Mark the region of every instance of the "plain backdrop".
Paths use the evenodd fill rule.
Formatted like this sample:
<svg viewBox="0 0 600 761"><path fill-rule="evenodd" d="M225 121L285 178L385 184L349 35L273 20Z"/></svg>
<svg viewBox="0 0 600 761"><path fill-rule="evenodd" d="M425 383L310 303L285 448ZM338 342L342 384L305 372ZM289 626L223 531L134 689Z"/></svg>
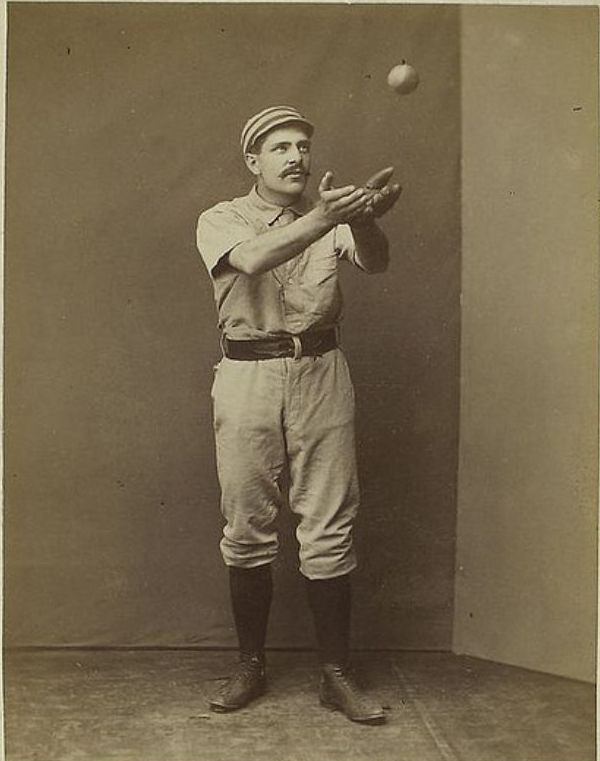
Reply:
<svg viewBox="0 0 600 761"><path fill-rule="evenodd" d="M234 646L227 596L227 577L217 548L221 529L213 448L209 388L219 348L211 286L194 246L197 213L217 201L247 192L251 183L237 147L240 129L248 115L273 103L295 104L316 123L314 179L330 167L340 182L357 181L392 163L405 193L384 224L391 242L392 263L388 274L371 277L345 270L346 317L342 337L356 385L358 449L364 504L356 530L361 569L356 578L354 646L449 649L452 637L459 390L460 191L459 9L455 7L29 3L9 5L6 227L6 462L5 467L6 645ZM298 572L292 521L282 514L284 550L276 566L276 595L268 642L273 646L311 646L313 634ZM416 93L401 99L386 86L387 70L405 58L417 66L422 82Z"/></svg>

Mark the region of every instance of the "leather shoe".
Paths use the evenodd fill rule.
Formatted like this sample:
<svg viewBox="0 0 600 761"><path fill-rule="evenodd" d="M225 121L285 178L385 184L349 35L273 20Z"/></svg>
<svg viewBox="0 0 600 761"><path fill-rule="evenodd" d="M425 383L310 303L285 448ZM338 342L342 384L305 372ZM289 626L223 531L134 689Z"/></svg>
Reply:
<svg viewBox="0 0 600 761"><path fill-rule="evenodd" d="M241 653L237 669L233 673L221 687L216 694L209 702L210 710L217 712L227 712L240 709L265 692L266 686L265 663L264 654L251 654Z"/></svg>
<svg viewBox="0 0 600 761"><path fill-rule="evenodd" d="M367 724L382 724L386 722L386 717L381 706L359 689L347 667L334 664L324 664L322 671L319 696L321 704L333 710L338 710L342 712L352 721Z"/></svg>

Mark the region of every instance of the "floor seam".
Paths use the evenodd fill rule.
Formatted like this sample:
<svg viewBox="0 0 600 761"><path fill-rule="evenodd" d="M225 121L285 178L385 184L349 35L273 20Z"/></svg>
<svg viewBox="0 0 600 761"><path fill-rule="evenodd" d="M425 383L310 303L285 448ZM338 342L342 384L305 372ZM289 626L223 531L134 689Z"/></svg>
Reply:
<svg viewBox="0 0 600 761"><path fill-rule="evenodd" d="M417 696L416 691L410 681L402 671L398 668L396 664L392 662L392 668L398 680L402 686L408 699L410 700L437 749L443 761L461 761L452 747L437 728L435 722L422 702Z"/></svg>

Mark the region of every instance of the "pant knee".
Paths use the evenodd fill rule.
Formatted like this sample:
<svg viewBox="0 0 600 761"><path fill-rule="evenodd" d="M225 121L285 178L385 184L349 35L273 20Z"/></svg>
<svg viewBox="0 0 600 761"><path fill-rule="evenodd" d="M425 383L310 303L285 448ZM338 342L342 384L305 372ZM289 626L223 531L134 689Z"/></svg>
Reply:
<svg viewBox="0 0 600 761"><path fill-rule="evenodd" d="M354 548L351 542L349 544L338 547L331 547L324 551L319 552L312 548L301 548L300 555L300 571L307 578L311 580L333 578L348 574L357 567L357 560Z"/></svg>
<svg viewBox="0 0 600 761"><path fill-rule="evenodd" d="M245 542L237 540L233 537L224 534L220 544L221 554L226 565L244 568L251 568L273 562L278 553L279 545L277 538L275 537L259 542Z"/></svg>

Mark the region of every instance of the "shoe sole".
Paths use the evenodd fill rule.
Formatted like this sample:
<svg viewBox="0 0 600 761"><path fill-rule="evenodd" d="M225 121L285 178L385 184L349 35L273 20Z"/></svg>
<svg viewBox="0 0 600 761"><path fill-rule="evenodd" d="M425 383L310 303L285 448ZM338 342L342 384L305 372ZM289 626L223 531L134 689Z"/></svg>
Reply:
<svg viewBox="0 0 600 761"><path fill-rule="evenodd" d="M227 713L242 709L243 708L248 705L256 699L262 696L266 691L266 687L256 692L244 703L234 705L219 703L215 701L209 701L209 709L214 712L219 713Z"/></svg>
<svg viewBox="0 0 600 761"><path fill-rule="evenodd" d="M209 703L209 709L216 713L226 713L234 711L244 707L245 704L238 706L228 706L216 703Z"/></svg>
<svg viewBox="0 0 600 761"><path fill-rule="evenodd" d="M331 711L336 711L341 713L347 717L350 720L356 723L371 725L380 725L386 723L387 720L385 714L361 718L354 718L349 716L344 712L343 708L322 698L320 698L321 705Z"/></svg>

